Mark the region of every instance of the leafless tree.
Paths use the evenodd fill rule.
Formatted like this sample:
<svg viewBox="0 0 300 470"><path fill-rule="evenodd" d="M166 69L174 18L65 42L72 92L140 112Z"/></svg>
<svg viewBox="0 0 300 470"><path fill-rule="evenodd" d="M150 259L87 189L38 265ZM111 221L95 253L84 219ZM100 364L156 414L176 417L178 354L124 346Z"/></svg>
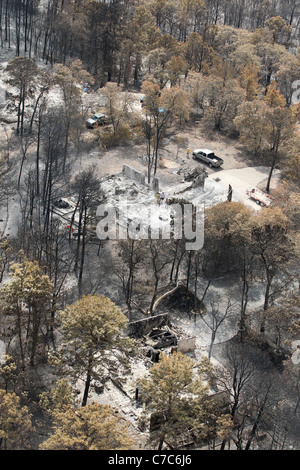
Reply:
<svg viewBox="0 0 300 470"><path fill-rule="evenodd" d="M78 216L77 239L75 251L75 271L78 275L78 282L79 290L81 291L86 248L92 228L92 219L95 218L96 212L96 208L101 201L100 181L95 175L95 170L93 166L82 171L76 176L74 181L71 186L71 189L77 199L76 207L75 211L78 211Z"/></svg>
<svg viewBox="0 0 300 470"><path fill-rule="evenodd" d="M133 292L134 280L137 275L140 266L144 255L144 249L143 242L138 240L129 240L123 240L119 242L119 258L117 261L115 271L117 276L121 280L126 303L130 313L131 311L131 304Z"/></svg>
<svg viewBox="0 0 300 470"><path fill-rule="evenodd" d="M149 309L149 313L153 316L153 309L155 301L157 297L159 286L164 274L166 275L165 268L170 264L172 260L170 255L169 244L165 239L163 244L161 240L154 240L150 239L145 245L146 251L145 258L145 262L149 269L153 277L153 290Z"/></svg>
<svg viewBox="0 0 300 470"><path fill-rule="evenodd" d="M220 327L227 318L232 315L233 311L234 304L232 304L231 298L228 298L226 307L222 312L219 304L215 298L211 298L209 307L207 306L205 313L201 313L201 318L209 329L211 330L211 337L208 354L208 358L211 358L213 346L216 338L217 333Z"/></svg>

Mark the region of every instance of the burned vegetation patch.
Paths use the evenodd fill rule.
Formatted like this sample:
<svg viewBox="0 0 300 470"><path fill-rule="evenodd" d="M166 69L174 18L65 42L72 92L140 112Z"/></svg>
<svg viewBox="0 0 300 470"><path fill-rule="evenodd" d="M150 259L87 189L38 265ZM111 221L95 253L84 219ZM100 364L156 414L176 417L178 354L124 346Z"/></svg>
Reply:
<svg viewBox="0 0 300 470"><path fill-rule="evenodd" d="M193 292L189 289L188 289L183 285L177 288L173 293L166 297L161 301L159 306L160 310L176 311L183 314L184 313L191 314L197 311L204 311L205 308L204 305L199 298L195 296Z"/></svg>

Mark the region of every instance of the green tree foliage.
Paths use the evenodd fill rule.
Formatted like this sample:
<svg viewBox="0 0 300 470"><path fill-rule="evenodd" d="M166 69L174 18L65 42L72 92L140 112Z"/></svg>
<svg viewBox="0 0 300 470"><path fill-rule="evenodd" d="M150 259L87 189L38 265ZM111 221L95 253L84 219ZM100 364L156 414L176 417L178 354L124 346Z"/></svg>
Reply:
<svg viewBox="0 0 300 470"><path fill-rule="evenodd" d="M215 432L217 419L222 415L216 404L208 399L208 388L203 382L200 373L194 367L194 361L181 353L177 353L170 356L162 355L161 359L149 370L149 378L143 379L139 383L147 413L152 413L152 419L157 418L157 426L150 435L152 445L161 450L166 440L174 449L181 443L206 439ZM214 414L210 414L214 407Z"/></svg>
<svg viewBox="0 0 300 470"><path fill-rule="evenodd" d="M121 29L122 23L119 18L124 14L125 4L118 2L113 2L109 3L92 1L82 5L83 10L85 29L84 53L82 57L87 68L93 75L96 79L96 82L102 86L108 81L112 79L114 73L116 53L120 49Z"/></svg>
<svg viewBox="0 0 300 470"><path fill-rule="evenodd" d="M59 411L65 411L74 402L72 388L67 379L63 378L59 380L58 379L56 387L49 391L43 392L40 396L40 403L41 407L50 413L54 414Z"/></svg>
<svg viewBox="0 0 300 470"><path fill-rule="evenodd" d="M230 134L234 132L234 120L237 114L239 104L245 100L245 91L241 88L236 80L229 80L224 87L223 83L224 83L222 79L216 77L207 81L208 92L210 96L210 105L205 109L203 121L206 128L227 133Z"/></svg>
<svg viewBox="0 0 300 470"><path fill-rule="evenodd" d="M20 371L19 371L15 362L11 356L6 355L4 360L4 357L0 366L0 372L1 382L3 382L6 393L10 390L16 391L15 390L15 382L16 384L18 377L20 380Z"/></svg>
<svg viewBox="0 0 300 470"><path fill-rule="evenodd" d="M143 56L150 52L151 50L155 50L159 45L161 37L161 33L159 29L155 24L154 18L145 4L141 4L136 7L133 14L132 20L129 26L129 39L132 46L132 58L133 64L132 66L134 83L139 83L142 69Z"/></svg>
<svg viewBox="0 0 300 470"><path fill-rule="evenodd" d="M289 53L287 53L281 58L278 70L276 73L275 78L278 84L279 89L281 93L285 98L287 104L289 107L292 103L292 96L294 92L293 83L299 79L300 73L300 58L298 53L298 57Z"/></svg>
<svg viewBox="0 0 300 470"><path fill-rule="evenodd" d="M36 261L30 261L24 258L21 263L12 263L11 268L10 281L4 285L1 290L1 294L3 301L3 311L11 321L11 336L18 338L21 360L24 368L28 358L30 361L30 365L34 365L37 353L39 352L38 347L45 347L44 337L51 326L52 319L51 312L51 304L53 288L48 276L43 274L42 270Z"/></svg>
<svg viewBox="0 0 300 470"><path fill-rule="evenodd" d="M246 92L246 98L245 96L246 101L251 101L256 98L259 92L259 86L258 67L251 62L245 65L241 70L239 76L239 82L242 88L244 88Z"/></svg>
<svg viewBox="0 0 300 470"><path fill-rule="evenodd" d="M214 58L214 51L212 47L208 43L204 41L202 36L198 33L194 32L188 38L186 45L185 53L186 59L189 65L190 69L200 72L204 69L205 70L209 66L211 66Z"/></svg>
<svg viewBox="0 0 300 470"><path fill-rule="evenodd" d="M291 26L287 24L287 23L282 17L278 16L268 19L265 23L265 28L271 32L273 41L277 43L288 45L291 36L292 30Z"/></svg>
<svg viewBox="0 0 300 470"><path fill-rule="evenodd" d="M130 436L128 430L128 425L124 423L122 419L113 413L113 409L108 405L102 405L94 403L78 409L69 406L62 410L56 410L55 415L54 432L44 443L40 445L40 450L127 450L132 448L133 440Z"/></svg>
<svg viewBox="0 0 300 470"><path fill-rule="evenodd" d="M99 295L91 296L84 296L73 304L66 307L64 311L60 311L58 319L62 336L62 340L59 350L59 354L53 358L53 363L57 365L64 365L71 378L75 380L84 376L84 390L82 402L83 407L87 403L91 380L101 378L104 370L113 376L120 373L121 365L128 366L123 357L132 351L133 342L123 334L127 324L127 319L113 302L104 296Z"/></svg>
<svg viewBox="0 0 300 470"><path fill-rule="evenodd" d="M28 407L22 406L20 398L14 393L7 393L3 390L0 390L0 450L23 450L29 448L29 440L34 430L32 425L31 416L28 411Z"/></svg>
<svg viewBox="0 0 300 470"><path fill-rule="evenodd" d="M256 155L260 155L262 151L267 148L267 137L265 129L266 125L267 105L259 99L249 102L245 102L239 105L237 115L234 121L236 127L240 135L240 141L246 144L249 149Z"/></svg>
<svg viewBox="0 0 300 470"><path fill-rule="evenodd" d="M276 84L272 83L267 89L265 100L256 99L249 102L246 101L239 105L237 115L234 120L235 125L240 135L240 140L255 154L261 157L266 156L266 163L270 163L270 170L266 190L270 190L271 177L276 164L280 162L283 158L290 141L292 141L295 131L295 119L292 110L286 107L284 97L280 94L276 88Z"/></svg>
<svg viewBox="0 0 300 470"><path fill-rule="evenodd" d="M289 145L286 150L287 154L287 175L289 182L295 184L297 187L300 183L300 135L299 131L294 134L293 138L289 141ZM299 109L300 111L300 106Z"/></svg>

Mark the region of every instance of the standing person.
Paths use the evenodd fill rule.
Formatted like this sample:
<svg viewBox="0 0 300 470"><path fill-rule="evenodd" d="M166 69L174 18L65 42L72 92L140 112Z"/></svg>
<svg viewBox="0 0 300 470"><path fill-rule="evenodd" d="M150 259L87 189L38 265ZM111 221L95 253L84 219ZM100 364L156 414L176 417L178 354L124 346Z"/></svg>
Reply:
<svg viewBox="0 0 300 470"><path fill-rule="evenodd" d="M190 149L191 148L187 148L187 159L189 159Z"/></svg>
<svg viewBox="0 0 300 470"><path fill-rule="evenodd" d="M163 203L164 199L165 199L165 195L163 191L160 196L161 203Z"/></svg>
<svg viewBox="0 0 300 470"><path fill-rule="evenodd" d="M227 200L229 202L233 201L232 200L232 195L233 189L232 191L232 187L229 183L229 186Z"/></svg>

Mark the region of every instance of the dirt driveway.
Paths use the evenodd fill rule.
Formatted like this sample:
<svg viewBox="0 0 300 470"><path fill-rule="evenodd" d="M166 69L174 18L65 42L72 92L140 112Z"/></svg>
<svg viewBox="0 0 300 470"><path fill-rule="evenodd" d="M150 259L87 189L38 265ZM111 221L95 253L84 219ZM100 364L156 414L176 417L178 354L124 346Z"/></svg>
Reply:
<svg viewBox="0 0 300 470"><path fill-rule="evenodd" d="M230 184L233 190L232 201L240 201L255 210L260 210L259 206L247 196L246 191L255 187L264 190L266 185L269 172L269 168L259 162L250 159L249 154L243 146L236 140L215 133L210 136L201 128L200 124L194 124L188 126L176 135L179 137L184 138L188 148L190 148L190 159L187 159L187 147L179 148L174 138L168 140L160 151L161 163L156 171L162 188L175 186L183 180L179 170L183 168L188 171L195 168L202 164L191 158L192 151L197 148L208 148L224 159L224 165L218 169L211 169L204 164L208 174L208 178L222 189L226 195ZM146 149L145 145L129 145L107 150L103 152L92 152L81 157L80 162L77 162L77 171L90 164L95 164L97 168L97 173L99 177L117 174L121 173L124 163L136 170L146 174L148 170L141 157L145 154ZM275 188L280 180L280 172L275 169L270 188Z"/></svg>

